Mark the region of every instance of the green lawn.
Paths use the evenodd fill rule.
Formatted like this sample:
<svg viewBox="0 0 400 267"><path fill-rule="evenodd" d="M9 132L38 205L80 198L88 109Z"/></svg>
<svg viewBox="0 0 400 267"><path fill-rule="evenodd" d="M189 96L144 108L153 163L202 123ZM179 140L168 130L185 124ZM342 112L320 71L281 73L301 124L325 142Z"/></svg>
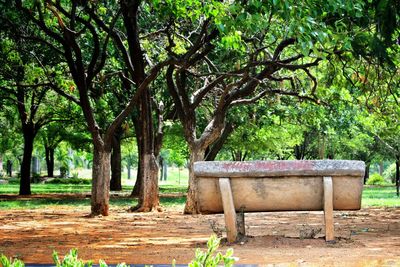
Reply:
<svg viewBox="0 0 400 267"><path fill-rule="evenodd" d="M396 190L395 186L365 186L363 191L362 202L362 206L365 207L400 207L400 199L396 194Z"/></svg>
<svg viewBox="0 0 400 267"><path fill-rule="evenodd" d="M38 199L32 198L14 199L0 198L0 209L15 209L19 208L26 209L42 208L46 206L62 205L75 206L90 206L90 199L84 195L78 198L73 197L58 199L54 198L48 199ZM363 207L400 207L400 198L396 196L396 191L394 186L366 186L363 191L362 204ZM90 193L90 185L47 184L32 184L32 194L55 193ZM129 197L128 196L133 186L123 186L123 196L115 197L111 197L110 202L110 206L126 207L130 207L137 204L137 200ZM169 184L162 182L160 186L160 192L169 194L174 193L180 194L186 192L186 185ZM161 197L161 205L168 206L181 206L183 208L185 201L185 197ZM18 194L19 185L15 184L4 184L0 186L0 194Z"/></svg>

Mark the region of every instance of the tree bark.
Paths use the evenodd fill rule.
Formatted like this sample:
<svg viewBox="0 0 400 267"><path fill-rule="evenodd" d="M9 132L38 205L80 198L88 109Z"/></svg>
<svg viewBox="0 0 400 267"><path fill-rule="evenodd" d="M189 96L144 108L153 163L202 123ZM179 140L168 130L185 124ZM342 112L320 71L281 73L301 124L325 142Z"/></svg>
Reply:
<svg viewBox="0 0 400 267"><path fill-rule="evenodd" d="M100 215L107 216L109 212L109 202L110 180L110 176L111 166L110 161L111 151L103 146L94 144L94 149L93 156L92 179L92 183L91 210L91 215L93 216Z"/></svg>
<svg viewBox="0 0 400 267"><path fill-rule="evenodd" d="M45 157L47 169L48 177L54 177L54 153L55 149L51 147L45 146Z"/></svg>
<svg viewBox="0 0 400 267"><path fill-rule="evenodd" d="M110 189L113 191L122 191L121 176L121 170L122 172L121 163L121 135L120 131L117 131L114 136L112 143L111 165L111 174Z"/></svg>
<svg viewBox="0 0 400 267"><path fill-rule="evenodd" d="M146 154L141 155L143 162L142 168L143 172L142 177L143 179L140 185L139 194L139 202L137 206L132 208L131 211L138 212L148 212L154 209L159 209L158 181L158 166L157 161L154 154Z"/></svg>
<svg viewBox="0 0 400 267"><path fill-rule="evenodd" d="M137 121L136 130L137 138L140 143L138 143L139 151L138 182L140 183L139 190L139 194L138 206L131 208L131 211L138 212L148 212L154 209L159 209L158 180L159 167L157 157L158 156L155 141L154 134L153 117L152 119L151 95L149 89L143 93L143 94L139 104L139 118Z"/></svg>
<svg viewBox="0 0 400 267"><path fill-rule="evenodd" d="M186 204L184 209L184 213L187 214L196 214L200 213L198 201L198 186L196 176L195 178L193 167L195 162L204 160L205 150L202 149L193 144L189 144L190 150L189 173L189 185Z"/></svg>
<svg viewBox="0 0 400 267"><path fill-rule="evenodd" d="M23 134L24 140L24 144L23 157L21 165L21 169L20 176L21 174L19 195L31 195L31 182L30 171L32 156L33 149L34 135L33 130L28 132L28 129L25 129ZM32 127L25 127L23 128L28 128L30 129Z"/></svg>

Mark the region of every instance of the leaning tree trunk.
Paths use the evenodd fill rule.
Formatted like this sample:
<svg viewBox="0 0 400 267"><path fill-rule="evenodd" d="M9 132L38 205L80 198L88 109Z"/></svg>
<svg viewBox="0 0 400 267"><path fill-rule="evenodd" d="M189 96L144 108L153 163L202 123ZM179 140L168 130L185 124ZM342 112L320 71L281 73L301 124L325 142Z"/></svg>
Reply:
<svg viewBox="0 0 400 267"><path fill-rule="evenodd" d="M19 195L31 195L31 190L30 169L32 157L33 147L34 138L34 134L29 132L24 132L24 144L23 157L21 165L21 169L20 176L21 174Z"/></svg>
<svg viewBox="0 0 400 267"><path fill-rule="evenodd" d="M55 149L51 147L45 146L45 156L47 169L48 177L54 177L54 153Z"/></svg>
<svg viewBox="0 0 400 267"><path fill-rule="evenodd" d="M110 190L115 191L120 191L122 190L121 177L121 169L122 171L121 164L121 141L120 134L116 133L113 139L112 145L111 164L111 173Z"/></svg>
<svg viewBox="0 0 400 267"><path fill-rule="evenodd" d="M109 212L109 202L110 180L110 174L111 168L110 159L111 153L110 149L106 149L104 145L98 145L94 144L93 161L92 173L91 208L91 213L93 216L100 215L107 216Z"/></svg>
<svg viewBox="0 0 400 267"><path fill-rule="evenodd" d="M188 189L186 205L185 204L184 213L187 214L196 214L200 213L198 202L198 185L196 177L195 179L194 171L193 167L195 162L204 160L205 154L205 149L203 149L199 148L194 145L189 144L190 148L189 174L189 185Z"/></svg>

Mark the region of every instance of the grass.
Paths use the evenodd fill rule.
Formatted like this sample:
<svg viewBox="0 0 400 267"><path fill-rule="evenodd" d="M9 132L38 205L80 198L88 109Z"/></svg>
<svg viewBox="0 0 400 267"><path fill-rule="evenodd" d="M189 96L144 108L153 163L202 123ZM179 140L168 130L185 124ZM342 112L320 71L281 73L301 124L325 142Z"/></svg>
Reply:
<svg viewBox="0 0 400 267"><path fill-rule="evenodd" d="M365 186L363 191L362 202L362 206L365 207L400 207L400 197L397 197L396 192L395 186Z"/></svg>
<svg viewBox="0 0 400 267"><path fill-rule="evenodd" d="M19 209L36 209L57 206L89 207L90 205L90 198L74 198L60 199L47 198L43 199L22 199L0 200L0 210ZM137 199L135 199L124 197L117 197L119 198L111 197L110 200L110 206L115 207L128 208L137 205ZM186 199L185 197L161 197L160 202L162 206L171 207L183 207L185 203Z"/></svg>
<svg viewBox="0 0 400 267"><path fill-rule="evenodd" d="M46 198L28 198L14 199L0 198L0 209L28 209L43 208L49 206L74 206L81 207L90 205L90 198L84 195L80 197ZM363 191L362 202L362 207L400 207L400 198L396 196L396 191L394 186L365 186ZM90 194L91 189L91 185L47 184L32 184L32 194L61 193L65 194L70 193ZM160 182L160 192L166 194L181 194L186 192L187 188L187 178L180 180L186 183L177 184L179 177L175 176L176 179ZM125 196L111 197L110 202L110 206L123 207L130 207L137 204L137 199L133 199L128 196L132 189L133 185L124 185L122 194ZM185 197L162 197L160 200L162 206L179 206L183 208L185 201ZM4 184L0 186L0 194L18 194L19 188L19 184ZM127 182L133 183L131 179Z"/></svg>

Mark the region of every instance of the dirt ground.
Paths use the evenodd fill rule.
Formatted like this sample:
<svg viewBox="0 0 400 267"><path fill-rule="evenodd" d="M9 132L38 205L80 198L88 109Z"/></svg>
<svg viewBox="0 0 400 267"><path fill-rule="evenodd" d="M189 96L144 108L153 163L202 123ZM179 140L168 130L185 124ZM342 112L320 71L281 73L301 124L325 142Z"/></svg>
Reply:
<svg viewBox="0 0 400 267"><path fill-rule="evenodd" d="M92 259L96 262L103 258L108 264L124 262L131 264L170 264L174 258L177 263L187 264L193 258L195 248L205 248L206 241L213 232L220 234L224 228L223 215L182 215L181 211L171 208L162 212L148 213L129 213L124 209L111 209L111 216L88 218L89 208L57 208L52 209L12 210L0 211L0 252L10 257L17 257L28 263L52 263L51 254L54 249L63 255L72 248L77 248L82 259ZM295 212L247 213L245 217L248 239L241 243L231 245L224 242L221 247L222 253L231 246L234 250L234 255L239 258L238 264L258 264L262 266L400 266L400 208L371 208L358 211L334 211L336 244L326 244L324 240L323 212ZM319 229L323 230L312 239L306 238L311 233L317 233Z"/></svg>

